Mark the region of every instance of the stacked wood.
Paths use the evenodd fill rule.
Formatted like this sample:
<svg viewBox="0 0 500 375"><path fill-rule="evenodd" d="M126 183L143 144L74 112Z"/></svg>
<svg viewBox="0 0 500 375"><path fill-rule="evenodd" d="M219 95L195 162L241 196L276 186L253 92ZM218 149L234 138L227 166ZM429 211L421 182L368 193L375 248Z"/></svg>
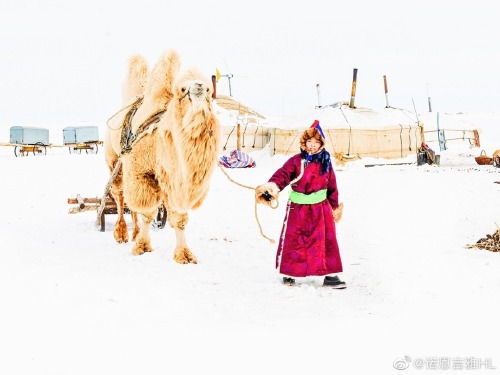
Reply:
<svg viewBox="0 0 500 375"><path fill-rule="evenodd" d="M68 198L68 204L75 204L76 206L71 208L68 212L72 214L89 211L97 211L101 204L101 198L96 197L94 198L84 198L79 194L74 198ZM109 196L108 196L105 203L103 212L106 214L116 214L117 212L116 202ZM125 213L129 213L129 209L125 206Z"/></svg>
<svg viewBox="0 0 500 375"><path fill-rule="evenodd" d="M482 238L478 240L475 244L469 245L468 244L468 248L475 248L487 250L494 252L500 252L500 228L498 228L495 233L491 234L487 234L485 238Z"/></svg>

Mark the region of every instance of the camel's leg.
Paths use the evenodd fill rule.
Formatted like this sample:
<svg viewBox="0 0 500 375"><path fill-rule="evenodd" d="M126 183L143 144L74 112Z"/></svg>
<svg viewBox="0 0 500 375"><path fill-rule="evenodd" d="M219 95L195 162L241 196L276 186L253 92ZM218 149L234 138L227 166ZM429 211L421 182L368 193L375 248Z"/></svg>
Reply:
<svg viewBox="0 0 500 375"><path fill-rule="evenodd" d="M128 231L126 222L124 216L124 202L122 186L122 176L121 171L116 177L111 186L110 192L116 204L118 217L115 225L114 232L114 236L115 240L119 243L124 243L128 242Z"/></svg>
<svg viewBox="0 0 500 375"><path fill-rule="evenodd" d="M135 211L131 211L131 215L133 223L133 230L132 237L132 241L136 241L137 236L139 233L140 229L140 225L138 220L138 216L136 212Z"/></svg>
<svg viewBox="0 0 500 375"><path fill-rule="evenodd" d="M120 243L124 243L128 242L128 230L126 222L124 216L124 202L123 195L119 195L118 197L114 196L115 202L116 200L118 218L115 224L114 235L115 240Z"/></svg>
<svg viewBox="0 0 500 375"><path fill-rule="evenodd" d="M141 212L142 224L138 233L135 240L135 246L133 247L132 254L135 255L141 255L145 253L145 252L149 252L153 251L150 241L150 234L149 234L151 223L154 219L156 211L145 214Z"/></svg>
<svg viewBox="0 0 500 375"><path fill-rule="evenodd" d="M174 252L174 260L179 263L184 264L193 263L197 264L197 259L191 252L188 247L186 242L184 230L186 225L188 221L188 213L180 213L166 210L168 211L167 218L170 226L174 229L176 237L176 246Z"/></svg>

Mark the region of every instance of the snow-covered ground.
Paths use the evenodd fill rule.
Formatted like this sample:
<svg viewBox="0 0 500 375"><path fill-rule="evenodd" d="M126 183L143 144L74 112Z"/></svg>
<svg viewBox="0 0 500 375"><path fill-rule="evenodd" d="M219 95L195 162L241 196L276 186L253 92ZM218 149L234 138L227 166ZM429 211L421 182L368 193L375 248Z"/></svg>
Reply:
<svg viewBox="0 0 500 375"><path fill-rule="evenodd" d="M68 197L101 197L109 175L102 155L70 155L66 149L49 149L46 156L15 158L10 147L0 148L1 263L0 373L12 375L43 374L261 374L327 374L396 373L395 362L409 365L402 373L436 373L436 362L464 363L463 370L456 368L447 371L462 374L474 358L483 362L480 369L469 368L471 374L496 374L500 369L498 312L500 308L500 253L465 248L500 226L500 179L500 168L476 165L474 158L481 151L458 144L441 153L440 166L408 164L365 167L367 163L415 162L415 155L403 160L360 160L336 167L340 196L345 205L344 216L337 228L345 272L340 276L349 284L346 290L323 289L319 276L300 280L297 287L284 287L274 266L275 246L261 236L254 211L254 192L233 183L218 169L213 176L210 193L201 208L191 213L186 232L188 243L200 262L195 265L179 265L173 261L174 233L169 227L152 231L153 252L140 256L131 255L132 243L118 244L113 239L114 214L106 216L106 233L96 230L94 211L69 215ZM257 162L257 168L224 170L237 182L254 187L265 182L287 158L283 156L270 157L266 149L251 154ZM277 239L280 232L288 190L281 193L277 210L259 205L257 215L265 235ZM497 128L483 130L482 139L486 148L500 143Z"/></svg>

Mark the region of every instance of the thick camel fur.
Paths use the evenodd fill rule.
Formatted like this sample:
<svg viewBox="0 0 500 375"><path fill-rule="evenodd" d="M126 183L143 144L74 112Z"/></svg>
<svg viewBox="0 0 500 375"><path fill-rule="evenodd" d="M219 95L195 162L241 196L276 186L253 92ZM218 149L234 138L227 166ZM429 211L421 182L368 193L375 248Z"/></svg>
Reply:
<svg viewBox="0 0 500 375"><path fill-rule="evenodd" d="M129 67L126 80L123 89L123 97L122 99L123 107L127 107L138 99L144 96L145 89L148 73L148 65L146 60L140 55L134 55L129 60ZM105 159L111 174L113 171L121 153L121 147L120 142L123 123L126 111L121 111L117 115L113 116L108 122L106 131L104 145ZM121 169L111 185L110 193L116 203L118 217L115 225L114 236L118 243L128 242L128 236L127 225L124 218L124 201L123 194L122 173ZM138 228L137 217L136 213L132 211L132 218L134 222L134 228ZM133 234L133 238L137 235L138 229Z"/></svg>
<svg viewBox="0 0 500 375"><path fill-rule="evenodd" d="M493 154L493 165L497 167L500 167L500 149L496 150L495 150Z"/></svg>
<svg viewBox="0 0 500 375"><path fill-rule="evenodd" d="M168 223L174 229L176 236L176 245L173 258L179 263L196 263L197 259L188 248L185 237L185 227L188 221L188 211L200 207L208 193L210 178L217 164L217 157L220 151L220 125L212 109L212 96L213 88L211 82L194 68L180 74L180 59L176 51L170 50L163 54L149 75L143 91L144 95L143 101L132 119L132 130L134 134L155 114L166 109L158 122L151 125L143 132L138 133L138 139L133 145L131 151L122 155L122 177L112 192L114 197L122 192L123 198L130 210L141 214L142 224L139 229L135 219L132 239L136 241L132 253L138 255L152 251L149 232L150 226L162 201L166 208ZM142 85L135 80L141 80L144 76L129 73L143 69L136 66L141 60L131 58L128 79L124 92L124 105L132 103L136 100L139 90L134 89ZM111 143L115 155L120 155L120 143L121 131L110 131ZM115 227L115 237L118 242L125 242L124 229ZM122 125L125 113L115 118L118 128ZM108 165L111 170L114 158L106 158ZM117 222L121 227L123 222Z"/></svg>

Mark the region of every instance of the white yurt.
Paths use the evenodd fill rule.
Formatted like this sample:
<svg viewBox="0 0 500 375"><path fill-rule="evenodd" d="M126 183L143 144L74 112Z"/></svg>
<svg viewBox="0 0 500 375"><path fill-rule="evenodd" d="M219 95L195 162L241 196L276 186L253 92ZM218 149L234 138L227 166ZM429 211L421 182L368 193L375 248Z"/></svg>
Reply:
<svg viewBox="0 0 500 375"><path fill-rule="evenodd" d="M218 95L214 100L214 108L216 115L221 123L222 131L222 145L223 151L237 149L245 152L249 152L263 149L269 143L270 135L270 130L267 120L263 115L243 104L231 96Z"/></svg>
<svg viewBox="0 0 500 375"><path fill-rule="evenodd" d="M329 152L337 157L342 156L345 160L356 157L397 158L403 158L411 153L415 153L422 142L423 125L414 113L407 110L388 107L377 111L365 108L350 108L349 103L339 102L334 104L316 108L302 115L270 122L271 129L270 148L271 154L293 154L298 152L300 134L316 120L318 120L326 138L326 147Z"/></svg>

